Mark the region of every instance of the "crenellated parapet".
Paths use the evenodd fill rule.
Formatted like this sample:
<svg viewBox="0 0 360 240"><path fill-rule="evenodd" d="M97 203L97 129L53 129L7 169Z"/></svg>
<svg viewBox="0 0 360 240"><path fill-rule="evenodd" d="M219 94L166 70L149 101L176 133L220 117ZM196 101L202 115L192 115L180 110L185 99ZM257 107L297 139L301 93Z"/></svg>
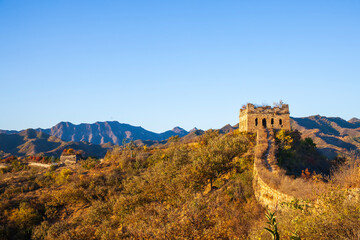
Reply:
<svg viewBox="0 0 360 240"><path fill-rule="evenodd" d="M283 129L290 130L290 119L289 104L282 104L279 106L270 107L272 106L256 106L253 104L248 103L245 107L240 110L239 123L239 130L249 132L255 132L260 129Z"/></svg>

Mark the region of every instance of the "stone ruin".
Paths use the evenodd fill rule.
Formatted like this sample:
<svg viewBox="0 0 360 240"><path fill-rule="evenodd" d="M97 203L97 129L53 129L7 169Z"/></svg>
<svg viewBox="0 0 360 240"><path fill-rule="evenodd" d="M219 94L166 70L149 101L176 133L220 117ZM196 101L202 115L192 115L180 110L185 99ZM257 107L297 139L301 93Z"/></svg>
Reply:
<svg viewBox="0 0 360 240"><path fill-rule="evenodd" d="M60 162L66 165L70 165L75 164L80 160L80 155L74 154L72 155L61 155L60 158Z"/></svg>
<svg viewBox="0 0 360 240"><path fill-rule="evenodd" d="M240 110L239 123L239 131L254 132L258 130L267 129L276 129L274 130L282 129L289 130L291 129L290 124L290 119L289 108L288 104L282 104L279 106L272 107L270 106L263 106L257 107L253 104L248 103L247 105Z"/></svg>

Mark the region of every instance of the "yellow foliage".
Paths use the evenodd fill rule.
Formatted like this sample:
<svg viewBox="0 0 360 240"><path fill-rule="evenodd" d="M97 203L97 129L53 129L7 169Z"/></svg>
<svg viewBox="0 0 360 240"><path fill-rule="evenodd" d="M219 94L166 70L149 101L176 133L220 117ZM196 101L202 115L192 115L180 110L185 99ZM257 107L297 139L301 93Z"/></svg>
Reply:
<svg viewBox="0 0 360 240"><path fill-rule="evenodd" d="M193 143L188 143L188 146L192 149L196 149L200 147L199 143L197 142L191 142Z"/></svg>
<svg viewBox="0 0 360 240"><path fill-rule="evenodd" d="M197 138L196 142L190 143L173 141L160 147L134 146L131 150L131 159L129 155L129 149L117 147L107 153L105 163L95 170L87 170L75 166L70 169L62 168L41 175L42 179L50 184L41 186L39 192L18 194L18 199L28 196L41 196L40 199L32 199L39 210L32 208L20 208L6 214L5 224L19 225L26 222L34 222L36 212L42 215L43 223L36 223L37 227L30 227L27 233L34 239L195 239L246 239L253 223L258 219L259 213L262 209L259 204L250 208L248 202L254 202L251 188L251 167L252 159L248 157L252 151L249 146L254 140L251 136L243 133L221 134L211 130L204 138Z"/></svg>
<svg viewBox="0 0 360 240"><path fill-rule="evenodd" d="M289 135L285 129L281 129L281 130L277 132L276 137L282 144L285 151L286 150L287 150L291 148L293 141L292 137Z"/></svg>
<svg viewBox="0 0 360 240"><path fill-rule="evenodd" d="M312 180L316 182L319 182L323 180L323 176L320 174L316 174L314 173L312 177Z"/></svg>
<svg viewBox="0 0 360 240"><path fill-rule="evenodd" d="M72 170L65 168L63 169L62 169L56 178L56 182L59 184L65 183L68 179L71 174L73 173Z"/></svg>
<svg viewBox="0 0 360 240"><path fill-rule="evenodd" d="M25 228L31 226L38 218L38 216L34 208L33 208L27 203L24 202L20 204L19 208L17 208L12 210L9 217L9 221L18 226L22 228Z"/></svg>

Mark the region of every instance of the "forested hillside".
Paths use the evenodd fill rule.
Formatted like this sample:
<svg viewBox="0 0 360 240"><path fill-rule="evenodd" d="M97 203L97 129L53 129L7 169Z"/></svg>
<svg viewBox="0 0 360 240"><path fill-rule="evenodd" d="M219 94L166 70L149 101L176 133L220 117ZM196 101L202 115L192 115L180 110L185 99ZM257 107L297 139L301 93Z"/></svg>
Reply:
<svg viewBox="0 0 360 240"><path fill-rule="evenodd" d="M216 131L210 131L191 143L180 143L175 137L163 148L141 148L130 146L123 148L118 147L106 155L104 162L89 170L79 166L72 168L61 168L54 171L46 171L38 173L28 170L20 174L6 173L1 176L1 236L14 239L32 238L37 239L117 239L124 238L147 239L234 238L248 236L253 224L262 214L263 209L257 203L253 196L251 184L252 178L252 149L254 145L254 136L245 134L235 134L221 135Z"/></svg>
<svg viewBox="0 0 360 240"><path fill-rule="evenodd" d="M0 239L250 239L266 239L271 236L266 230L265 209L259 205L254 196L252 182L255 136L235 131L222 135L218 131L210 130L201 135L195 135L185 141L177 137L170 138L167 144L155 147L137 146L130 143L122 147L117 147L108 152L103 162L93 159L84 160L78 164L49 170L29 168L0 173ZM307 236L307 239L326 239L330 236L351 236L358 226L360 213L353 203L345 204L345 199L336 197L335 193L324 195L328 204L321 214L311 207L292 204L278 215L278 230L281 236ZM351 220L351 224L342 227L341 221L335 221L340 216ZM319 181L310 175L304 175L306 181ZM347 169L342 169L341 174L350 175ZM314 238L318 232L327 237ZM334 230L328 229L326 220ZM331 220L327 219L328 214L333 214ZM291 148L297 155L298 148ZM299 216L294 221L293 215Z"/></svg>

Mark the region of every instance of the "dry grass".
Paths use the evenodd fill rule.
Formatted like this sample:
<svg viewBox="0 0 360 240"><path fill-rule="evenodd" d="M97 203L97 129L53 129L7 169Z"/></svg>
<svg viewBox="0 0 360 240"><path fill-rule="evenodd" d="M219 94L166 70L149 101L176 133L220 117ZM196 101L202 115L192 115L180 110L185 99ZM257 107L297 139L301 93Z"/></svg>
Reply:
<svg viewBox="0 0 360 240"><path fill-rule="evenodd" d="M283 193L299 198L312 200L316 199L320 195L331 189L338 188L344 189L353 188L353 189L360 188L360 158L357 156L351 156L346 163L338 167L327 180L329 181L326 182L319 180L300 178L296 178L286 175L284 170L281 169L271 173L264 164L265 153L267 148L265 144L260 144L255 151L256 161L258 172L263 181L273 188Z"/></svg>
<svg viewBox="0 0 360 240"><path fill-rule="evenodd" d="M286 175L284 170L277 167L276 168L272 167L273 171L270 171L269 168L268 158L274 157L276 156L270 156L275 154L275 151L270 151L267 157L268 146L269 148L268 140L264 140L263 135L258 142L258 143L255 149L255 162L260 178L267 184L274 189L285 194L298 198L312 200L316 199L319 195L325 192L327 188L327 184L321 181L317 181L309 180L301 178L296 178ZM359 179L360 182L360 176Z"/></svg>
<svg viewBox="0 0 360 240"><path fill-rule="evenodd" d="M263 159L266 151L268 147L268 144L266 143L258 143L255 148L255 158L258 159Z"/></svg>
<svg viewBox="0 0 360 240"><path fill-rule="evenodd" d="M272 188L277 190L285 194L298 198L312 200L316 199L319 195L325 192L327 188L327 184L323 182L315 182L311 180L307 180L300 178L295 178L285 175L285 171L276 172L271 172L267 169L261 164L258 164L257 167L260 178L267 184Z"/></svg>
<svg viewBox="0 0 360 240"><path fill-rule="evenodd" d="M357 156L353 155L348 158L346 163L342 165L339 166L336 170L332 172L331 178L331 182L334 184L343 188L360 188L360 158Z"/></svg>

